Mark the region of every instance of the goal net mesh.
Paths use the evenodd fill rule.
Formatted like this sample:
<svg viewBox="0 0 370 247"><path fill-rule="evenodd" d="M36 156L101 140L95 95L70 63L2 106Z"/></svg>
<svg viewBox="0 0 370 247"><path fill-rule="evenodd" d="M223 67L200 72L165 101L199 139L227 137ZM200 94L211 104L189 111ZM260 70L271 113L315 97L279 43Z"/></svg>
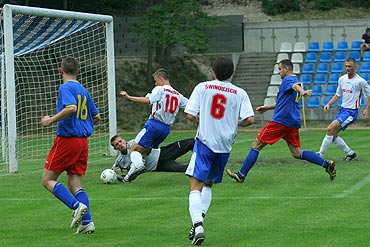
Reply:
<svg viewBox="0 0 370 247"><path fill-rule="evenodd" d="M101 114L102 120L95 125L95 131L89 139L89 162L95 157L99 157L109 152L109 135L107 73L107 51L105 23L82 20L75 20L18 14L13 14L14 65L15 82L16 126L16 155L19 162L35 160L43 161L46 157L54 140L56 131L56 124L48 127L41 127L40 118L46 115L54 115L56 110L56 103L59 86L63 83L59 70L62 59L67 56L71 56L77 59L80 65L80 73L78 81L88 89ZM1 99L2 156L5 164L7 160L7 129L15 126L7 126L7 103L6 98L7 90L4 80L5 76L4 55L4 25L2 20L1 31L1 68L2 76Z"/></svg>

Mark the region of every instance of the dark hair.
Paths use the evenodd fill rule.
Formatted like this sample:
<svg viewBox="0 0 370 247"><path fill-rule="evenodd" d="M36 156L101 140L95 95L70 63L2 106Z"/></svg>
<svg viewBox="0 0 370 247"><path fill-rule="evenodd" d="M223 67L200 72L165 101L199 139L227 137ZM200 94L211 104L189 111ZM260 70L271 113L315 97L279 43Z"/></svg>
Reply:
<svg viewBox="0 0 370 247"><path fill-rule="evenodd" d="M352 62L356 67L356 60L353 58L348 58L347 57L346 62Z"/></svg>
<svg viewBox="0 0 370 247"><path fill-rule="evenodd" d="M221 58L217 58L214 62L212 68L216 78L217 79L221 81L227 80L228 79L233 75L234 71L234 65L231 59L223 57L219 57Z"/></svg>
<svg viewBox="0 0 370 247"><path fill-rule="evenodd" d="M370 31L370 28L368 26L365 31L366 33Z"/></svg>
<svg viewBox="0 0 370 247"><path fill-rule="evenodd" d="M293 65L291 61L287 59L284 59L282 60L278 63L282 65L281 66L286 68L290 71L294 70L293 69Z"/></svg>
<svg viewBox="0 0 370 247"><path fill-rule="evenodd" d="M119 135L113 135L115 136L111 137L110 142L113 147L115 146L111 143L120 136Z"/></svg>
<svg viewBox="0 0 370 247"><path fill-rule="evenodd" d="M71 57L65 57L62 62L62 64L61 66L63 70L66 74L73 75L78 75L79 71L79 66L77 60Z"/></svg>
<svg viewBox="0 0 370 247"><path fill-rule="evenodd" d="M153 77L155 76L159 76L164 78L165 80L169 80L169 74L167 70L162 68L161 68L157 70L153 73Z"/></svg>

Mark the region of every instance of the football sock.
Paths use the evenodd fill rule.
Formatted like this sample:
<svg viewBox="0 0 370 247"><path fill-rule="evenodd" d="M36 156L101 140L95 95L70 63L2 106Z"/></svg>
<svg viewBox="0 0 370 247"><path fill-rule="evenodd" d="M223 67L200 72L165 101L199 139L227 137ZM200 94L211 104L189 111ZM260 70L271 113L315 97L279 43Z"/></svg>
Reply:
<svg viewBox="0 0 370 247"><path fill-rule="evenodd" d="M75 193L75 198L79 201L86 205L88 209L87 213L82 217L82 225L85 225L91 222L92 221L92 217L90 212L90 208L88 196L86 192L82 189L81 189Z"/></svg>
<svg viewBox="0 0 370 247"><path fill-rule="evenodd" d="M350 155L354 153L345 142L341 137L337 136L335 140L334 139L334 144L343 151L347 154Z"/></svg>
<svg viewBox="0 0 370 247"><path fill-rule="evenodd" d="M326 168L327 166L327 164L323 158L314 152L309 150L302 150L300 154L300 159L305 160L323 167Z"/></svg>
<svg viewBox="0 0 370 247"><path fill-rule="evenodd" d="M192 221L193 224L197 222L203 222L202 212L201 197L201 192L197 190L194 190L189 193L189 211Z"/></svg>
<svg viewBox="0 0 370 247"><path fill-rule="evenodd" d="M138 166L143 165L143 158L141 154L142 153L140 153L137 151L133 151L130 155L131 162L136 166Z"/></svg>
<svg viewBox="0 0 370 247"><path fill-rule="evenodd" d="M322 143L322 144L319 151L322 154L324 154L327 150L329 146L330 146L333 141L333 136L326 135L323 140Z"/></svg>
<svg viewBox="0 0 370 247"><path fill-rule="evenodd" d="M203 188L201 194L201 199L202 213L206 214L208 210L211 203L212 197L212 188L209 186L203 186Z"/></svg>
<svg viewBox="0 0 370 247"><path fill-rule="evenodd" d="M74 197L72 195L68 189L62 184L58 182L54 185L53 192L52 192L56 198L57 198L71 209L75 209L78 207L79 203L79 201Z"/></svg>
<svg viewBox="0 0 370 247"><path fill-rule="evenodd" d="M246 177L248 173L253 166L256 162L258 158L259 154L259 150L257 149L251 148L244 162L240 171L238 172L244 177Z"/></svg>

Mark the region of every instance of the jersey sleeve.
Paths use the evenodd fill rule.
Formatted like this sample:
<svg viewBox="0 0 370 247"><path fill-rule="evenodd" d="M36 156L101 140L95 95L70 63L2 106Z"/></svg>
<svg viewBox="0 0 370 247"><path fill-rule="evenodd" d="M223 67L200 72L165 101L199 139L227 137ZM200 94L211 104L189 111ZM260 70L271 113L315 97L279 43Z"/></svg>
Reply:
<svg viewBox="0 0 370 247"><path fill-rule="evenodd" d="M151 105L156 102L160 100L161 98L161 96L163 92L163 87L157 86L154 88L153 88L152 92L146 95L146 97L149 97L150 105Z"/></svg>
<svg viewBox="0 0 370 247"><path fill-rule="evenodd" d="M194 116L198 116L200 109L200 85L202 84L198 84L194 89L189 99L185 108L185 113L187 113Z"/></svg>
<svg viewBox="0 0 370 247"><path fill-rule="evenodd" d="M243 90L243 96L241 104L241 110L240 108L239 118L241 119L245 119L249 117L254 116L254 113L252 105L249 98L248 94Z"/></svg>
<svg viewBox="0 0 370 247"><path fill-rule="evenodd" d="M364 96L369 97L370 95L370 87L368 83L364 80L361 82L361 85Z"/></svg>

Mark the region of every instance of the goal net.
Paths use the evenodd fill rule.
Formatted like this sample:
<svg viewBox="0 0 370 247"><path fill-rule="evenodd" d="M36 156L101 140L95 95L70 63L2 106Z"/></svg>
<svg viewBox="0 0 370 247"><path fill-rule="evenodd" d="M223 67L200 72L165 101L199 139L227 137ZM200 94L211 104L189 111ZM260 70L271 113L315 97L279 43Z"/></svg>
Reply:
<svg viewBox="0 0 370 247"><path fill-rule="evenodd" d="M106 154L115 154L109 144L109 137L116 133L115 85L114 66L113 31L113 18L109 16L11 5L5 5L1 11L0 41L1 49L0 59L1 65L1 94L0 103L1 113L2 161L8 166L8 171L13 173L18 172L18 163L28 162L33 160L43 162L46 158L55 137L56 125L41 128L40 120L42 116L55 114L58 89L62 82L62 78L59 72L61 62L64 57L71 56L79 61L81 72L77 80L88 89L101 114L102 120L96 124L94 133L89 138L89 163Z"/></svg>

